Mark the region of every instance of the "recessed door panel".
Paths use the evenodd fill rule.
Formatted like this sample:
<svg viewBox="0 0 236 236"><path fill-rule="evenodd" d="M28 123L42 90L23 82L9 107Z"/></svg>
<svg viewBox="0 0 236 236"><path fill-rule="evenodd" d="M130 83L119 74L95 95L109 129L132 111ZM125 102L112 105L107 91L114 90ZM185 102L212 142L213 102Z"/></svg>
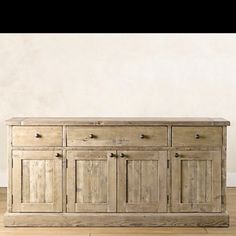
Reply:
<svg viewBox="0 0 236 236"><path fill-rule="evenodd" d="M167 171L167 151L122 151L118 153L118 212L166 212L167 206L167 197L166 193L167 177L166 175Z"/></svg>
<svg viewBox="0 0 236 236"><path fill-rule="evenodd" d="M68 179L67 183L68 201L68 212L116 212L116 152L102 151L67 151L68 169Z"/></svg>
<svg viewBox="0 0 236 236"><path fill-rule="evenodd" d="M13 151L13 212L62 212L62 151Z"/></svg>
<svg viewBox="0 0 236 236"><path fill-rule="evenodd" d="M171 208L172 212L221 212L221 151L179 151L177 152L172 152L171 156L172 164L172 195Z"/></svg>

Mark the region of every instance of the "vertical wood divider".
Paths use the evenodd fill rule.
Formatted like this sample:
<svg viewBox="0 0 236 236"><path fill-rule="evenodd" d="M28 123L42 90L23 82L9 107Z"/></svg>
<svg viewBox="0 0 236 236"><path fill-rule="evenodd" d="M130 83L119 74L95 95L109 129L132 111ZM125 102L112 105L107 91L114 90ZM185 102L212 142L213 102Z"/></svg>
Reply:
<svg viewBox="0 0 236 236"><path fill-rule="evenodd" d="M62 188L63 194L62 192L63 199L62 204L63 204L62 208L63 212L66 212L67 210L66 196L67 194L67 174L66 163L67 155L65 147L66 147L67 143L67 126L63 125L65 126L62 126L63 134L63 174L62 172L63 176L62 180L63 182Z"/></svg>
<svg viewBox="0 0 236 236"><path fill-rule="evenodd" d="M167 208L167 212L170 212L171 200L171 153L170 149L169 149L167 154L167 160L169 163L169 168L167 170L167 193L168 197ZM170 124L168 127L168 136L167 134L168 141L167 139L168 144L168 148L169 148L172 146L172 127Z"/></svg>

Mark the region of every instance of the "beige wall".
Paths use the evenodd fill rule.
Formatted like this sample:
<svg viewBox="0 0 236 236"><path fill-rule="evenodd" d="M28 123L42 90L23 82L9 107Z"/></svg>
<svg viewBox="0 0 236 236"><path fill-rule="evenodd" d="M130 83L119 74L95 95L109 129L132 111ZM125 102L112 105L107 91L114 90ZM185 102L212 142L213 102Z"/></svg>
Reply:
<svg viewBox="0 0 236 236"><path fill-rule="evenodd" d="M236 120L236 35L83 35L49 35L0 35L0 159L0 185L5 183L6 163L6 131L4 121L13 116L200 116L223 117L228 119L233 123L228 132L228 172L236 172L236 128L234 124Z"/></svg>

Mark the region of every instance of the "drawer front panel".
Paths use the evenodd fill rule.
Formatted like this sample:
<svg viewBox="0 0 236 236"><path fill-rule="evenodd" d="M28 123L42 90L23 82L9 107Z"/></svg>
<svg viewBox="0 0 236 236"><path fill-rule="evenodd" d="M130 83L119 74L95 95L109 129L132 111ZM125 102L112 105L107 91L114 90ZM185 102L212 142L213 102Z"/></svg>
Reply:
<svg viewBox="0 0 236 236"><path fill-rule="evenodd" d="M222 127L173 127L172 130L172 146L203 146L201 145L210 146L221 146L222 144Z"/></svg>
<svg viewBox="0 0 236 236"><path fill-rule="evenodd" d="M68 127L67 136L67 145L70 146L167 146L167 127L143 127L139 126L117 127L111 127L105 126L107 127Z"/></svg>
<svg viewBox="0 0 236 236"><path fill-rule="evenodd" d="M62 146L62 127L58 126L14 126L13 129L12 140L13 146Z"/></svg>

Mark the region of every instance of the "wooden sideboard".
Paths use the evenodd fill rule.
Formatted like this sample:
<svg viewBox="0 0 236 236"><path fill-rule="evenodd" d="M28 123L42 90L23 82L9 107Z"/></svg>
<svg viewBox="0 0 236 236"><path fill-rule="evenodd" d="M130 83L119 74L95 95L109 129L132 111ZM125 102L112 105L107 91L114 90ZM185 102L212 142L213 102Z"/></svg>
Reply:
<svg viewBox="0 0 236 236"><path fill-rule="evenodd" d="M13 118L7 121L8 131L8 197L7 212L4 217L5 226L222 226L229 226L229 217L226 211L226 199L225 195L226 181L226 131L229 121L219 118Z"/></svg>

